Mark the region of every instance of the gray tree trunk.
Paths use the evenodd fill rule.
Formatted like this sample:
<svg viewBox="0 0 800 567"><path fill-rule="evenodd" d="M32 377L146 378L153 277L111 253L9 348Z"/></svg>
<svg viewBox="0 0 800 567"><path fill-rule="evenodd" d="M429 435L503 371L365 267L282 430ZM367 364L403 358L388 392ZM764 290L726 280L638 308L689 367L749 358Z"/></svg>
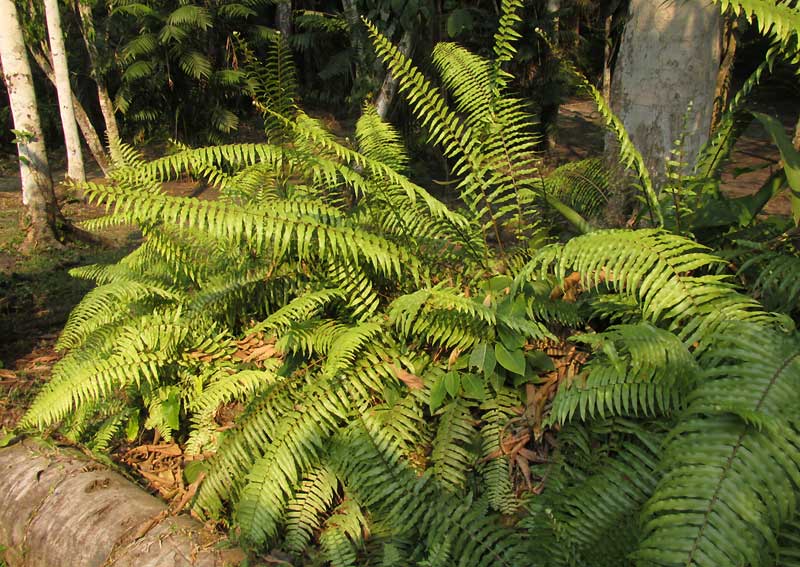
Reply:
<svg viewBox="0 0 800 567"><path fill-rule="evenodd" d="M22 200L31 221L26 247L33 248L40 246L59 246L56 236L56 220L58 216L58 207L55 196L39 118L31 71L14 0L0 0L0 21L3 27L0 36L0 56L15 129L21 133L17 135L22 189Z"/></svg>
<svg viewBox="0 0 800 567"><path fill-rule="evenodd" d="M629 19L626 24L612 83L611 103L615 112L622 120L634 144L642 154L657 189L664 183L666 163L675 140L684 135L683 150L691 162L708 136L713 108L716 82L720 59L720 14L718 8L705 0L670 0L666 2L649 0L630 0ZM684 118L691 103L692 107L684 133Z"/></svg>
<svg viewBox="0 0 800 567"><path fill-rule="evenodd" d="M387 71L375 102L376 111L382 120L386 120L397 91L398 81L388 69ZM398 49L404 56L409 56L412 48L412 36L410 31L404 31L402 36L398 45Z"/></svg>
<svg viewBox="0 0 800 567"><path fill-rule="evenodd" d="M47 28L54 69L61 121L63 129L68 161L68 177L76 181L85 181L85 172L81 146L73 104L72 88L70 83L66 49L65 50L58 0L44 0L44 5L47 23Z"/></svg>
<svg viewBox="0 0 800 567"><path fill-rule="evenodd" d="M286 42L288 41L292 32L292 7L291 0L281 0L276 7L276 23L277 27Z"/></svg>
<svg viewBox="0 0 800 567"><path fill-rule="evenodd" d="M104 78L104 73L100 63L100 56L95 42L96 32L94 25L91 6L79 0L78 4L81 26L81 31L89 56L91 72L97 87L99 105L104 121L106 129L106 136L110 154L115 161L121 161L120 147L121 141L113 103Z"/></svg>
<svg viewBox="0 0 800 567"><path fill-rule="evenodd" d="M103 145L88 115L80 102L72 91L72 98L73 106L75 113L75 118L85 141L93 157L105 174L109 173L110 169ZM51 83L55 86L55 76L49 60L41 51L31 48L30 53L41 70Z"/></svg>
<svg viewBox="0 0 800 567"><path fill-rule="evenodd" d="M116 473L73 450L56 448L39 441L29 439L0 450L0 540L6 548L5 560L10 567L162 567L218 567L238 565L246 558L240 549L217 549L220 538L203 530L200 524L184 515L173 516L164 503Z"/></svg>

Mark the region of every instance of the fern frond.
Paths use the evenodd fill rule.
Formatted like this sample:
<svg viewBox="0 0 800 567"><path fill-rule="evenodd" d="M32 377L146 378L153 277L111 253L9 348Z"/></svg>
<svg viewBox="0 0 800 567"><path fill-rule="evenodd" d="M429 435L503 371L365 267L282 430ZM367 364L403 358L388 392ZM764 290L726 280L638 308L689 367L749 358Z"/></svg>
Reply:
<svg viewBox="0 0 800 567"><path fill-rule="evenodd" d="M113 352L109 356L81 360L57 381L49 383L36 398L20 422L22 428L36 427L43 429L61 420L74 409L82 405L96 402L112 396L115 391L130 384L158 383L160 368L171 363L188 334L188 329L172 315L162 316L157 314L143 317L120 330L116 336Z"/></svg>
<svg viewBox="0 0 800 567"><path fill-rule="evenodd" d="M691 385L698 370L694 359L681 341L671 333L657 328L648 323L616 326L596 335L580 335L574 339L591 345L596 354L583 369L580 375L560 387L553 403L550 418L553 422L563 423L571 419L577 412L582 420L609 415L621 416L664 413L677 408Z"/></svg>
<svg viewBox="0 0 800 567"><path fill-rule="evenodd" d="M541 276L547 278L548 266L553 266L560 277L573 272L579 272L583 288L588 290L606 285L617 293L636 299L646 319L654 323L662 323L688 345L702 344L718 329L730 321L743 320L766 323L775 319L762 311L755 301L738 293L725 276L702 273L723 262L692 240L653 229L643 229L635 231L605 230L574 238L565 245L545 248L521 275L523 280L539 266Z"/></svg>
<svg viewBox="0 0 800 567"><path fill-rule="evenodd" d="M320 537L320 541L324 555L332 567L356 567L358 548L363 545L363 536L364 528L367 522L357 502L348 496L345 490L345 496L343 500L326 521Z"/></svg>
<svg viewBox="0 0 800 567"><path fill-rule="evenodd" d="M794 516L797 489L800 485L800 435L791 416L800 399L800 352L796 338L783 336L758 327L739 325L724 333L702 359L705 380L689 397L686 413L671 434L662 463L665 474L643 511L643 540L636 555L642 560L658 565L679 565L764 564L770 549L776 549L779 529Z"/></svg>
<svg viewBox="0 0 800 567"><path fill-rule="evenodd" d="M468 406L463 399L456 399L441 410L437 433L433 441L431 458L434 476L446 490L457 494L462 493L466 486L468 470L475 464L476 456L471 449L474 444L476 433L473 423L474 420Z"/></svg>
<svg viewBox="0 0 800 567"><path fill-rule="evenodd" d="M514 408L520 404L520 399L516 392L508 388L501 388L497 395L487 396L488 400L481 405L483 425L480 432L481 438L481 453L485 463L481 465L480 471L485 483L487 499L491 507L498 512L508 515L516 513L520 503L516 496L510 474L510 465L508 457L503 452L501 443L504 430L508 422L516 415Z"/></svg>
<svg viewBox="0 0 800 567"><path fill-rule="evenodd" d="M322 517L330 508L333 502L338 483L336 478L329 469L323 466L315 469L308 473L301 483L299 488L288 504L284 544L284 548L294 555L299 555L306 549L315 533L322 525Z"/></svg>

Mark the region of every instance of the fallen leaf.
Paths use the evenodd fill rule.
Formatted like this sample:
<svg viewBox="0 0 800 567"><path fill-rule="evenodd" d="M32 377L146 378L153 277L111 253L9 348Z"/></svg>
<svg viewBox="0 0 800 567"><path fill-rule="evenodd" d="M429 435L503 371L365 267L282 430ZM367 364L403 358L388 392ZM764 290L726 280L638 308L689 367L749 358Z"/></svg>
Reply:
<svg viewBox="0 0 800 567"><path fill-rule="evenodd" d="M397 378L406 384L411 389L422 389L424 385L422 380L420 377L405 370L390 362L389 366L394 372Z"/></svg>

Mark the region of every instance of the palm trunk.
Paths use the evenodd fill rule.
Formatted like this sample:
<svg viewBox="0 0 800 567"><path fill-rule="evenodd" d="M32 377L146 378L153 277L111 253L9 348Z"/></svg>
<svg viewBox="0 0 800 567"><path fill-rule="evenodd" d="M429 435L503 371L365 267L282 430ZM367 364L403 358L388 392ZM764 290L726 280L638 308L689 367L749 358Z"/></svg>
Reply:
<svg viewBox="0 0 800 567"><path fill-rule="evenodd" d="M85 173L80 142L72 99L72 91L70 83L66 49L65 49L58 0L44 0L48 34L52 56L61 119L67 153L68 169L68 177L76 181L85 181Z"/></svg>
<svg viewBox="0 0 800 567"><path fill-rule="evenodd" d="M104 148L95 129L82 105L73 92L72 97L73 106L77 123L91 153L97 163L106 175L110 172L110 167L107 160ZM54 73L49 61L43 53L31 47L29 51L42 72L54 86L56 81Z"/></svg>
<svg viewBox="0 0 800 567"><path fill-rule="evenodd" d="M219 549L220 538L204 530L200 524L184 515L171 515L165 504L121 476L88 459L78 451L52 447L41 441L28 439L0 451L0 539L6 547L5 560L10 567L33 567L67 565L71 567L140 567L144 566L215 567L240 564L245 558L243 551L233 548Z"/></svg>
<svg viewBox="0 0 800 567"><path fill-rule="evenodd" d="M0 19L3 23L3 31L0 35L0 54L14 125L17 133L22 189L22 200L30 220L30 228L25 247L58 246L56 222L59 215L50 172L36 101L33 80L14 0L0 0Z"/></svg>
<svg viewBox="0 0 800 567"><path fill-rule="evenodd" d="M120 147L121 141L113 103L106 85L100 64L100 59L96 44L93 39L96 33L93 23L91 6L83 2L78 2L81 26L81 31L89 56L92 75L97 86L98 98L101 113L105 122L107 142L113 161L121 162Z"/></svg>
<svg viewBox="0 0 800 567"><path fill-rule="evenodd" d="M386 120L397 91L398 81L388 69L375 102L376 110L381 119ZM412 36L410 31L404 31L398 45L398 49L404 56L409 56L412 48Z"/></svg>

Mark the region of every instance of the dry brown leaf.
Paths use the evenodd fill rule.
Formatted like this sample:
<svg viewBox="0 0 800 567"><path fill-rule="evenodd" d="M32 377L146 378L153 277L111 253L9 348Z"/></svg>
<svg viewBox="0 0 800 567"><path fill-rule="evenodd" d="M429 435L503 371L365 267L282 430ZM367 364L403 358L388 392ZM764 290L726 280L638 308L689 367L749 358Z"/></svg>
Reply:
<svg viewBox="0 0 800 567"><path fill-rule="evenodd" d="M250 351L249 355L243 360L246 362L257 361L261 361L269 359L275 356L278 351L277 350L274 345L266 344L267 345L260 346Z"/></svg>
<svg viewBox="0 0 800 567"><path fill-rule="evenodd" d="M391 362L389 366L394 372L397 378L406 384L411 389L422 389L424 385L422 379L418 376L409 372Z"/></svg>
<svg viewBox="0 0 800 567"><path fill-rule="evenodd" d="M451 353L448 359L448 367L451 368L454 366L460 356L460 355L462 351L460 348L455 348Z"/></svg>

